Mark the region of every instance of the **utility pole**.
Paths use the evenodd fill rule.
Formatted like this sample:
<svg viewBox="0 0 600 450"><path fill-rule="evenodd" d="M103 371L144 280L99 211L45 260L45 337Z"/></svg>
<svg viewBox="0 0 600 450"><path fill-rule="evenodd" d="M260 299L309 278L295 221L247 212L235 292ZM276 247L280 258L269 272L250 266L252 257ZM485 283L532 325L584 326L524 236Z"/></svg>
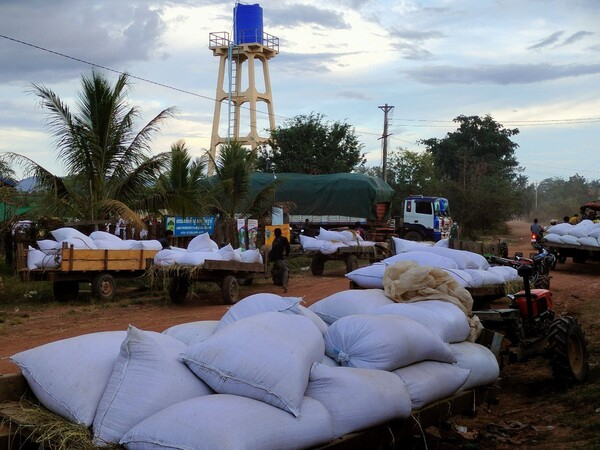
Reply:
<svg viewBox="0 0 600 450"><path fill-rule="evenodd" d="M388 113L395 107L387 104L378 107L384 111L384 125L383 134L381 138L379 138L383 140L382 151L382 178L384 182L386 182L387 174L387 139L390 134L388 134Z"/></svg>

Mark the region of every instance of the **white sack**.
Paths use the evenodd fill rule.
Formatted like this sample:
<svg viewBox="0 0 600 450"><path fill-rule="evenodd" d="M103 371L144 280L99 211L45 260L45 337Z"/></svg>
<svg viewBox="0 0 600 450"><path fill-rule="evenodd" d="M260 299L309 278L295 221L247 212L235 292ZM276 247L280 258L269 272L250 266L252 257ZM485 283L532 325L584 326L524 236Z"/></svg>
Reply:
<svg viewBox="0 0 600 450"><path fill-rule="evenodd" d="M460 287L467 288L474 287L474 283L471 277L471 275L464 270L458 269L442 269L446 272L457 282Z"/></svg>
<svg viewBox="0 0 600 450"><path fill-rule="evenodd" d="M409 251L421 250L425 247L430 247L432 243L417 242L396 237L393 237L394 247L394 253L398 254Z"/></svg>
<svg viewBox="0 0 600 450"><path fill-rule="evenodd" d="M447 238L443 239L441 239L434 244L434 247L438 247L449 248L449 239Z"/></svg>
<svg viewBox="0 0 600 450"><path fill-rule="evenodd" d="M425 326L431 331L437 334L445 342L461 342L468 338L470 330L468 318L463 311L454 304L442 301L434 300L424 300L411 303L394 303L378 308L375 313L378 315L399 315L416 321Z"/></svg>
<svg viewBox="0 0 600 450"><path fill-rule="evenodd" d="M302 247L305 251L320 251L325 241L319 240L313 237L302 235L300 235L300 243Z"/></svg>
<svg viewBox="0 0 600 450"><path fill-rule="evenodd" d="M592 231L593 227L593 222L587 221L591 223L585 224L582 222L573 227L572 228L568 234L575 237L579 238L587 236L590 231Z"/></svg>
<svg viewBox="0 0 600 450"><path fill-rule="evenodd" d="M53 342L13 355L10 360L19 366L31 389L41 404L51 411L72 422L88 426L92 424L96 410L105 389L119 353L120 346L126 336L126 331L110 331L83 335Z"/></svg>
<svg viewBox="0 0 600 450"><path fill-rule="evenodd" d="M496 285L504 283L504 276L494 271L478 269L464 269L471 277L472 281L472 287L479 287Z"/></svg>
<svg viewBox="0 0 600 450"><path fill-rule="evenodd" d="M34 270L40 268L43 264L44 258L48 255L42 251L29 246L27 253L27 268L30 270Z"/></svg>
<svg viewBox="0 0 600 450"><path fill-rule="evenodd" d="M216 332L233 323L241 319L266 312L282 312L294 314L299 314L298 304L303 300L298 297L283 297L279 295L271 293L257 293L244 298L237 303L228 308L227 312L221 318L214 332Z"/></svg>
<svg viewBox="0 0 600 450"><path fill-rule="evenodd" d="M476 343L466 342L451 344L450 347L454 354L457 360L456 365L464 369L470 369L470 375L461 389L466 390L481 386L494 384L498 379L500 372L498 362L494 354L486 347Z"/></svg>
<svg viewBox="0 0 600 450"><path fill-rule="evenodd" d="M213 334L219 322L218 320L204 320L200 321L196 321L172 326L162 332L163 333L179 340L187 345L192 345L205 339Z"/></svg>
<svg viewBox="0 0 600 450"><path fill-rule="evenodd" d="M219 247L217 243L213 241L208 233L202 233L191 240L188 245L187 250L190 252L196 252L200 251L203 252L218 251Z"/></svg>
<svg viewBox="0 0 600 450"><path fill-rule="evenodd" d="M578 238L572 235L562 235L561 238L562 243L568 244L571 245L581 245L577 240Z"/></svg>
<svg viewBox="0 0 600 450"><path fill-rule="evenodd" d="M171 248L172 249L163 249L157 252L154 258L154 264L158 266L167 266L177 264L179 264L179 262L183 256L189 253L184 251L179 251L175 249Z"/></svg>
<svg viewBox="0 0 600 450"><path fill-rule="evenodd" d="M250 249L252 250L247 250L243 252L241 252L241 261L247 263L263 263L263 259L262 255L258 249Z"/></svg>
<svg viewBox="0 0 600 450"><path fill-rule="evenodd" d="M307 307L302 305L298 305L298 313L312 321L314 325L318 328L322 335L326 332L329 325L314 312Z"/></svg>
<svg viewBox="0 0 600 450"><path fill-rule="evenodd" d="M523 278L518 275L517 269L509 266L492 266L487 270L495 273L499 275L503 278L504 282L510 282L520 280Z"/></svg>
<svg viewBox="0 0 600 450"><path fill-rule="evenodd" d="M356 235L349 231L337 231L327 230L320 227L319 233L316 237L317 240L320 240L336 242L347 242L356 241Z"/></svg>
<svg viewBox="0 0 600 450"><path fill-rule="evenodd" d="M58 242L50 239L46 239L44 240L38 240L37 243L39 249L43 251L52 250L56 250L61 249L61 244Z"/></svg>
<svg viewBox="0 0 600 450"><path fill-rule="evenodd" d="M599 238L600 236L600 223L595 223L588 233L588 236L596 238Z"/></svg>
<svg viewBox="0 0 600 450"><path fill-rule="evenodd" d="M344 275L350 280L360 287L366 289L383 289L383 276L385 271L386 265L380 262L363 267L361 267Z"/></svg>
<svg viewBox="0 0 600 450"><path fill-rule="evenodd" d="M197 266L198 265L203 265L206 260L223 260L222 256L218 252L210 251L197 251L193 252L185 252L177 258L177 264Z"/></svg>
<svg viewBox="0 0 600 450"><path fill-rule="evenodd" d="M140 330L129 325L127 336L121 345L120 353L99 404L93 423L93 438L96 445L102 446L109 443L117 443L128 430L153 414L173 404L195 397L212 394L212 390L192 373L186 365L178 359L181 352L185 351L187 345L172 337L160 333Z"/></svg>
<svg viewBox="0 0 600 450"><path fill-rule="evenodd" d="M430 252L453 260L456 262L458 269L488 269L489 264L485 257L477 253L461 250L439 247L423 247L422 251Z"/></svg>
<svg viewBox="0 0 600 450"><path fill-rule="evenodd" d="M549 235L550 233L554 234L561 235L569 234L570 232L574 227L574 226L568 223L561 223L553 226L548 229L548 231Z"/></svg>
<svg viewBox="0 0 600 450"><path fill-rule="evenodd" d="M321 247L320 248L320 252L323 254L327 255L332 254L336 252L341 248L348 247L348 244L344 242L334 241L323 241L323 243Z"/></svg>
<svg viewBox="0 0 600 450"><path fill-rule="evenodd" d="M161 242L157 240L143 240L141 241L143 250L157 250L159 251L163 249Z"/></svg>
<svg viewBox="0 0 600 450"><path fill-rule="evenodd" d="M581 237L577 239L580 244L583 245L596 247L599 246L598 239L594 237L588 236L584 236L586 237Z"/></svg>
<svg viewBox="0 0 600 450"><path fill-rule="evenodd" d="M232 244L227 244L227 245L219 249L218 250L219 255L221 256L222 260L229 261L233 261L242 262L242 260L241 253L236 252L231 245ZM217 259L215 258L206 258L209 259Z"/></svg>
<svg viewBox="0 0 600 450"><path fill-rule="evenodd" d="M296 418L274 407L255 400L233 395L217 394L191 399L168 407L135 426L120 440L127 450L157 450L161 449L212 450L220 449L241 450L290 450L311 448L320 444L325 444L333 439L333 430L332 419L324 406L317 401L307 397L303 398L301 405L301 414Z"/></svg>
<svg viewBox="0 0 600 450"><path fill-rule="evenodd" d="M353 368L349 367L331 367L316 363L311 368L309 385L306 392L306 396L317 400L327 408L333 420L335 436L337 437L396 419L410 417L411 403L410 397L401 379L393 373L381 370Z"/></svg>
<svg viewBox="0 0 600 450"><path fill-rule="evenodd" d="M456 365L432 361L424 361L409 366L394 370L393 373L400 377L404 383L409 393L411 400L413 409L418 409L435 401L449 397L455 394L465 382L471 371L461 368Z"/></svg>
<svg viewBox="0 0 600 450"><path fill-rule="evenodd" d="M65 241L76 248L84 248L95 249L97 248L94 243L92 239L79 231L73 228L67 227L63 227L50 232L56 241L60 242Z"/></svg>
<svg viewBox="0 0 600 450"><path fill-rule="evenodd" d="M458 269L458 266L454 260L446 257L429 252L421 251L409 251L386 258L382 262L388 265L401 261L413 261L421 265L427 265L433 267L454 269Z"/></svg>
<svg viewBox="0 0 600 450"><path fill-rule="evenodd" d="M112 236L116 238L116 241L111 240L101 239L94 240L94 245L95 243L97 249L121 250L130 250L131 244L115 236Z"/></svg>
<svg viewBox="0 0 600 450"><path fill-rule="evenodd" d="M325 344L325 353L343 366L387 370L392 370L412 364L426 359L454 363L455 359L447 344L442 341L440 337L423 325L411 319L400 316L353 315L340 318L330 326L324 336Z"/></svg>
<svg viewBox="0 0 600 450"><path fill-rule="evenodd" d="M122 239L117 236L114 235L114 234L103 231L95 231L91 233L90 234L89 236L94 242L99 241L103 241L112 242L118 245L119 244L123 242Z"/></svg>
<svg viewBox="0 0 600 450"><path fill-rule="evenodd" d="M342 317L355 314L370 314L377 310L379 307L393 303L393 301L387 297L382 289L351 289L338 292L328 296L312 304L309 308L312 312L316 313L326 324L331 324Z"/></svg>
<svg viewBox="0 0 600 450"><path fill-rule="evenodd" d="M300 413L300 406L305 392L312 363L321 361L324 353L323 336L310 320L302 316L271 312L256 315L234 322L196 345L189 347L183 358L192 371L218 393L234 394L259 400L287 411L297 417Z"/></svg>
<svg viewBox="0 0 600 450"><path fill-rule="evenodd" d="M562 238L561 240L562 235L554 233L549 233L544 235L544 240L555 243L563 243Z"/></svg>

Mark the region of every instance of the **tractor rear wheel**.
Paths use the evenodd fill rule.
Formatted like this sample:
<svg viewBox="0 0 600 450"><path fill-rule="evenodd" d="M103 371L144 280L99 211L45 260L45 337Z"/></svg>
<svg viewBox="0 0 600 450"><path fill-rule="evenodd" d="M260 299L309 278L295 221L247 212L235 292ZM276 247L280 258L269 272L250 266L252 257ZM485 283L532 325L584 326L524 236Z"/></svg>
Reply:
<svg viewBox="0 0 600 450"><path fill-rule="evenodd" d="M585 336L577 320L569 316L564 316L554 320L550 327L548 338L550 357L550 363L554 377L568 383L577 382L581 382L586 379L589 369L589 356Z"/></svg>
<svg viewBox="0 0 600 450"><path fill-rule="evenodd" d="M311 272L313 276L319 276L323 275L324 269L325 261L323 257L317 254L312 257L312 258L310 266Z"/></svg>

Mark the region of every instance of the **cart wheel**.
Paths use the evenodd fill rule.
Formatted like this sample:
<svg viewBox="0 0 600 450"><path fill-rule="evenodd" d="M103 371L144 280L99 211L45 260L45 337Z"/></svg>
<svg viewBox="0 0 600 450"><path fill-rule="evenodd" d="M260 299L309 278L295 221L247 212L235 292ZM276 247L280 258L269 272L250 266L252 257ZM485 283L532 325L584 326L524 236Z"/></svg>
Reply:
<svg viewBox="0 0 600 450"><path fill-rule="evenodd" d="M556 318L551 325L548 337L550 360L552 371L554 377L568 383L575 382L581 382L586 379L589 369L589 356L585 336L577 320L568 316Z"/></svg>
<svg viewBox="0 0 600 450"><path fill-rule="evenodd" d="M557 261L562 264L564 264L566 261L567 257L563 255L558 255L557 257Z"/></svg>
<svg viewBox="0 0 600 450"><path fill-rule="evenodd" d="M221 281L222 296L224 304L230 305L238 302L239 297L239 286L236 278L232 275L228 275Z"/></svg>
<svg viewBox="0 0 600 450"><path fill-rule="evenodd" d="M107 273L101 273L92 280L91 288L92 294L97 300L104 301L109 301L114 297L116 289L115 279L111 274Z"/></svg>
<svg viewBox="0 0 600 450"><path fill-rule="evenodd" d="M419 232L415 231L409 231L404 237L404 239L417 242L421 242L423 239L422 235Z"/></svg>
<svg viewBox="0 0 600 450"><path fill-rule="evenodd" d="M169 287L169 297L172 303L177 304L184 303L185 299L187 296L189 288L189 282L187 277L172 277Z"/></svg>
<svg viewBox="0 0 600 450"><path fill-rule="evenodd" d="M59 281L53 281L53 294L55 299L60 302L66 302L76 300L78 296L79 290L79 282L71 280L66 281L63 280Z"/></svg>
<svg viewBox="0 0 600 450"><path fill-rule="evenodd" d="M325 262L323 258L319 255L314 255L311 261L310 268L311 268L311 272L313 276L320 276L323 274Z"/></svg>
<svg viewBox="0 0 600 450"><path fill-rule="evenodd" d="M349 273L357 269L358 269L359 262L358 264L358 258L354 255L349 255L346 259L345 264L346 262L346 273Z"/></svg>

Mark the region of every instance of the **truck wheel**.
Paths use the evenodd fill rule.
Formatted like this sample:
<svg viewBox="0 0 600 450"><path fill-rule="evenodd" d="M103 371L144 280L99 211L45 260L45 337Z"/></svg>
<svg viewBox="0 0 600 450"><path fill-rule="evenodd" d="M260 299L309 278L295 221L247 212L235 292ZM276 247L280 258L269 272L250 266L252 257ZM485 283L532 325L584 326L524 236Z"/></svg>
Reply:
<svg viewBox="0 0 600 450"><path fill-rule="evenodd" d="M581 382L586 379L589 369L589 356L587 348L587 342L583 332L577 320L568 316L556 318L550 326L548 338L550 357L550 363L554 377L568 383L577 382Z"/></svg>
<svg viewBox="0 0 600 450"><path fill-rule="evenodd" d="M567 257L562 255L558 255L557 257L557 261L562 264L564 264L566 261Z"/></svg>
<svg viewBox="0 0 600 450"><path fill-rule="evenodd" d="M349 255L346 259L345 263L346 265L346 273L349 273L357 269L358 269L359 262L358 264L358 258L354 255Z"/></svg>
<svg viewBox="0 0 600 450"><path fill-rule="evenodd" d="M79 282L71 280L66 281L63 280L59 281L53 281L53 295L56 300L60 302L67 302L72 301L77 299L79 292Z"/></svg>
<svg viewBox="0 0 600 450"><path fill-rule="evenodd" d="M238 302L239 298L239 286L236 278L232 275L228 275L221 281L222 296L224 304L229 305L233 304Z"/></svg>
<svg viewBox="0 0 600 450"><path fill-rule="evenodd" d="M169 297L172 303L177 304L185 303L184 302L187 296L189 288L189 282L187 277L179 277L177 276L172 278L169 287Z"/></svg>
<svg viewBox="0 0 600 450"><path fill-rule="evenodd" d="M419 232L415 231L409 231L404 235L404 239L417 242L421 242L423 239L422 235Z"/></svg>
<svg viewBox="0 0 600 450"><path fill-rule="evenodd" d="M107 273L101 273L95 277L92 281L91 288L92 294L97 300L104 301L109 301L114 297L116 289L115 279L111 274Z"/></svg>
<svg viewBox="0 0 600 450"><path fill-rule="evenodd" d="M324 270L325 260L319 255L314 255L311 261L310 268L311 268L311 272L313 276L320 276L322 275Z"/></svg>

